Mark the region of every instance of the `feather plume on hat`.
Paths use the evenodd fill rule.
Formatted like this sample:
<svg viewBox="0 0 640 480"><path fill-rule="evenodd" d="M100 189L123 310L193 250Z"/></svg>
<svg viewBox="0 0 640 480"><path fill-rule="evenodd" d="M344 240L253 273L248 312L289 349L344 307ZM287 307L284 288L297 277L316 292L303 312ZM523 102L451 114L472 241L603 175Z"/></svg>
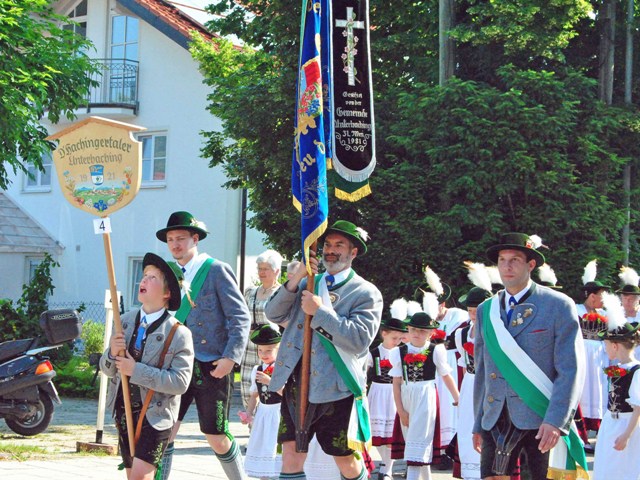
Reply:
<svg viewBox="0 0 640 480"><path fill-rule="evenodd" d="M492 291L492 282L486 267L483 263L476 263L469 261L464 261L464 264L469 271L467 276L474 286L481 288L490 292Z"/></svg>
<svg viewBox="0 0 640 480"><path fill-rule="evenodd" d="M555 286L557 283L557 278L553 269L546 263L545 263L539 267L538 272L538 276L541 281Z"/></svg>
<svg viewBox="0 0 640 480"><path fill-rule="evenodd" d="M414 315L414 314L418 312L423 311L422 306L416 301L408 301L407 304L407 311L408 317L410 317Z"/></svg>
<svg viewBox="0 0 640 480"><path fill-rule="evenodd" d="M408 314L408 303L404 298L400 298L393 301L390 307L390 313L392 318L403 321L407 318Z"/></svg>
<svg viewBox="0 0 640 480"><path fill-rule="evenodd" d="M428 285L432 292L436 294L436 296L440 296L444 293L444 289L442 285L441 281L438 275L427 265L425 268L425 277Z"/></svg>
<svg viewBox="0 0 640 480"><path fill-rule="evenodd" d="M437 297L435 293L431 292L425 292L423 299L423 309L426 314L434 321L438 316L439 310L439 305Z"/></svg>
<svg viewBox="0 0 640 480"><path fill-rule="evenodd" d="M582 278L583 285L591 282L595 281L597 274L597 259L594 259L585 266L584 271Z"/></svg>
<svg viewBox="0 0 640 480"><path fill-rule="evenodd" d="M542 247L548 248L547 246L542 243L542 240L540 236L534 234L529 236L529 240L533 243L532 248L536 250Z"/></svg>
<svg viewBox="0 0 640 480"><path fill-rule="evenodd" d="M619 277L624 285L639 286L640 279L640 275L633 269L629 267L622 266L620 270Z"/></svg>
<svg viewBox="0 0 640 480"><path fill-rule="evenodd" d="M602 294L603 305L606 312L607 322L607 327L610 332L624 326L627 322L624 309L618 296L614 294L605 291Z"/></svg>
<svg viewBox="0 0 640 480"><path fill-rule="evenodd" d="M490 278L491 283L494 284L498 284L503 285L503 283L498 270L497 266L485 266L486 270Z"/></svg>

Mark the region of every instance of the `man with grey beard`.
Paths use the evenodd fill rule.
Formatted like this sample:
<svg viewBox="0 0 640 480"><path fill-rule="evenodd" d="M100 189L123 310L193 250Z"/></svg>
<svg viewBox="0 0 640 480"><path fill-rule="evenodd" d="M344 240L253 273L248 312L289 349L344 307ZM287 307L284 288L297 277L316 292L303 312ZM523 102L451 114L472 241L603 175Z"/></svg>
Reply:
<svg viewBox="0 0 640 480"><path fill-rule="evenodd" d="M343 479L366 479L368 474L348 444L347 432L354 404L358 412L365 386L364 363L370 345L375 337L380 323L383 304L381 293L375 286L355 273L351 266L353 260L367 252L367 233L348 221L336 221L326 232L321 240L323 247L322 263L327 271L318 276L318 259L309 259L310 270L316 275L314 292L306 291L306 268L299 268L266 306L265 314L273 323L286 324L269 389L275 391L285 387L281 411L282 417L278 440L283 445L283 461L280 479L293 480L305 479L304 466L306 454L295 450L296 393L299 385L305 314L313 316L311 326L314 332L311 348L309 395L306 426L311 440L315 434L323 452L334 457ZM330 352L339 353L339 359L330 356Z"/></svg>

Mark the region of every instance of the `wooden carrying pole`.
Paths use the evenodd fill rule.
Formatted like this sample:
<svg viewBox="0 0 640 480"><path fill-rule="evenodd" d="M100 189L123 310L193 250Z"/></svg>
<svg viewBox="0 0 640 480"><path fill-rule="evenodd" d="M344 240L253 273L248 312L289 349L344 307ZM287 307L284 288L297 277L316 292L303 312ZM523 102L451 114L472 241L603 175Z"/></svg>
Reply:
<svg viewBox="0 0 640 480"><path fill-rule="evenodd" d="M120 333L123 331L118 304L118 299L110 237L110 233L107 232L103 234L105 255L107 268L113 314L113 320L116 333ZM125 411L126 424L130 450L132 458L135 454L135 444L134 433L135 426L133 419L130 397L129 380L127 376L121 373L121 381ZM126 352L122 351L117 354L120 356L124 356Z"/></svg>
<svg viewBox="0 0 640 480"><path fill-rule="evenodd" d="M308 426L306 423L306 418L308 407L310 374L311 348L313 337L313 331L311 327L312 315L305 314L303 337L303 346L300 377L300 383L298 403L298 423L296 427L296 451L303 453L308 452L309 439L308 432ZM307 277L307 291L314 293L315 289L315 275L310 273ZM316 257L317 240L310 247L309 257Z"/></svg>

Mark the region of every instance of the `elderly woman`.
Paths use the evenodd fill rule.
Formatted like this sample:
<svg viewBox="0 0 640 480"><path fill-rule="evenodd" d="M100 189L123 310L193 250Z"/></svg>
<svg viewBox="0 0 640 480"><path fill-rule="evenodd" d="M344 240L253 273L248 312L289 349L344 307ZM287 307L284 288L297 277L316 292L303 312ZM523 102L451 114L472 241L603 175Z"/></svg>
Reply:
<svg viewBox="0 0 640 480"><path fill-rule="evenodd" d="M279 280L282 262L282 256L277 252L273 250L267 250L257 257L256 261L258 269L259 285L249 287L245 292L245 298L252 318L251 333L262 324L272 323L265 317L264 310L266 304L271 297L277 290L280 285ZM245 410L250 396L251 377L252 368L260 362L257 353L257 346L249 341L241 365L241 396ZM272 324L276 329L276 325Z"/></svg>

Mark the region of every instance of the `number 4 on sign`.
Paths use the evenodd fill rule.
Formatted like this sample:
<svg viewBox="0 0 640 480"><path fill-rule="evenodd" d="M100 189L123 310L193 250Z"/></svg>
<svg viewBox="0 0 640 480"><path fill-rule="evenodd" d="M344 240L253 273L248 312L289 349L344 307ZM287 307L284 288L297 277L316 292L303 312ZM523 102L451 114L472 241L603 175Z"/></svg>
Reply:
<svg viewBox="0 0 640 480"><path fill-rule="evenodd" d="M94 233L97 235L111 233L111 225L109 216L104 218L93 219L94 229Z"/></svg>

